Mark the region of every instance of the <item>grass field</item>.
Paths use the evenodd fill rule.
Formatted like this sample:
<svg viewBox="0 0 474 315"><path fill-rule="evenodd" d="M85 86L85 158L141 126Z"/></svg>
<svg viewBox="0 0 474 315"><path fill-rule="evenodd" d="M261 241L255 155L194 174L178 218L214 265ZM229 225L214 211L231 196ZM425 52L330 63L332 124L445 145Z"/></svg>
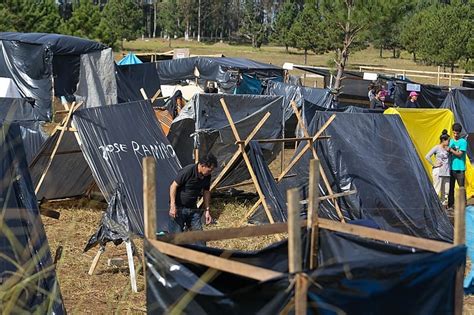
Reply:
<svg viewBox="0 0 474 315"><path fill-rule="evenodd" d="M106 206L104 203L82 199L74 201L47 204L46 207L58 210L62 217L58 220L43 217L47 235L53 253L58 246L63 246L63 255L57 266L57 272L64 301L69 314L108 314L115 313L138 314L147 312L144 291L144 280L141 270L141 260L135 257L135 265L140 269L137 277L139 293L131 293L124 245L115 246L109 243L93 276L87 274L92 260L97 251L97 247L84 254L83 249L88 239L97 229L102 213ZM243 57L279 65L288 62L302 64L304 57L302 53L292 49L288 55L282 47L265 46L260 49L254 49L248 46L223 44L223 43L208 44L178 40L172 42L173 48L190 48L192 54L223 54L230 57ZM378 50L371 48L364 51L354 53L350 58L350 66L367 65L420 70L436 70L436 68L415 64L407 53L402 53L400 60L390 58L391 52L385 52L386 58L378 58ZM211 229L241 225L241 219L255 200L223 200L213 199L212 208L217 210L217 224L207 227ZM273 242L277 239L273 236L254 239L247 239L213 242L209 242L210 246L233 249L257 249ZM160 40L138 40L125 43L125 49L137 52L154 51L169 51L168 42ZM319 55L310 54L308 64L318 66L328 66L332 57L331 54ZM126 261L123 267L107 267L107 258L121 257ZM474 298L465 297L465 314L474 314ZM270 165L275 176L278 172L278 163ZM142 254L142 240L136 240L135 244ZM287 162L293 152L289 151L286 160ZM117 53L116 58L121 58L121 53ZM252 186L246 189L252 191Z"/></svg>

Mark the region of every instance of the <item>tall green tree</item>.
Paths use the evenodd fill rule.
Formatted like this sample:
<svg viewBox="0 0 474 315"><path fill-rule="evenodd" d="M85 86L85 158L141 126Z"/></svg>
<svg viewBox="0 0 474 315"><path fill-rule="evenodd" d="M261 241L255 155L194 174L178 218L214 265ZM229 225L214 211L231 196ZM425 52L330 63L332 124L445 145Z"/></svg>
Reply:
<svg viewBox="0 0 474 315"><path fill-rule="evenodd" d="M160 27L164 34L168 37L169 43L169 47L171 47L171 41L174 36L179 36L181 32L182 28L182 21L180 18L180 16L176 10L177 3L176 0L163 0L158 6L158 23Z"/></svg>
<svg viewBox="0 0 474 315"><path fill-rule="evenodd" d="M267 36L267 32L268 28L266 22L264 18L264 11L262 2L258 0L243 0L243 15L242 24L239 31L243 36L251 40L252 47L256 48L260 48Z"/></svg>
<svg viewBox="0 0 474 315"><path fill-rule="evenodd" d="M1 24L7 29L19 32L38 32L53 33L57 32L60 24L60 20L59 9L54 0L3 0L0 9L2 12L2 20L8 19L10 21Z"/></svg>
<svg viewBox="0 0 474 315"><path fill-rule="evenodd" d="M103 9L101 21L99 27L101 31L101 41L114 48L120 40L120 48L123 49L123 40L133 40L140 36L143 30L142 21L142 12L139 5L138 0L109 0Z"/></svg>
<svg viewBox="0 0 474 315"><path fill-rule="evenodd" d="M296 20L291 27L289 36L295 48L300 49L304 51L304 63L307 64L307 59L308 51L312 51L316 53L323 53L327 51L330 46L326 33L326 28L327 26L323 19L314 2L307 2L304 6L302 11L298 15Z"/></svg>
<svg viewBox="0 0 474 315"><path fill-rule="evenodd" d="M281 45L285 45L285 50L288 54L288 48L291 46L295 46L294 38L291 34L291 28L293 23L295 23L299 12L298 7L294 0L286 0L283 4L278 14L273 26L273 30L272 34L271 39Z"/></svg>
<svg viewBox="0 0 474 315"><path fill-rule="evenodd" d="M73 9L71 17L67 20L63 22L60 28L61 32L62 33L80 37L88 38L94 40L100 39L101 32L99 27L101 20L101 14L100 9L98 5L93 4L93 0L77 0L73 5Z"/></svg>
<svg viewBox="0 0 474 315"><path fill-rule="evenodd" d="M368 32L370 28L374 23L370 13L378 6L381 0L320 0L320 7L323 18L328 24L326 37L330 39L330 47L335 50L336 56L334 61L337 67L337 73L334 86L336 93L336 98L340 91L344 70L346 66L351 52L366 47L368 42Z"/></svg>

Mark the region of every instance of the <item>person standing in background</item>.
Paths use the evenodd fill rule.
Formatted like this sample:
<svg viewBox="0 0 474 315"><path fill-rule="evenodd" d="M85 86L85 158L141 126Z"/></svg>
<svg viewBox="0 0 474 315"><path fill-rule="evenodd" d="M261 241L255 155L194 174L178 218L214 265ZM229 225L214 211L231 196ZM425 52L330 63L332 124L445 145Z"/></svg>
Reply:
<svg viewBox="0 0 474 315"><path fill-rule="evenodd" d="M449 190L450 173L449 152L448 153L450 138L445 128L440 137L440 143L436 145L429 151L425 157L428 162L432 165L432 171L433 185L436 192L440 198L441 202L446 206L447 200L446 195ZM435 162L433 163L432 157L435 156Z"/></svg>
<svg viewBox="0 0 474 315"><path fill-rule="evenodd" d="M463 138L461 138L462 126L458 123L454 123L452 127L453 133L453 137L449 143L448 152L451 153L450 160L450 183L448 199L448 208L452 208L454 205L454 198L455 182L457 182L460 187L464 187L465 183L466 157L467 145L467 141Z"/></svg>

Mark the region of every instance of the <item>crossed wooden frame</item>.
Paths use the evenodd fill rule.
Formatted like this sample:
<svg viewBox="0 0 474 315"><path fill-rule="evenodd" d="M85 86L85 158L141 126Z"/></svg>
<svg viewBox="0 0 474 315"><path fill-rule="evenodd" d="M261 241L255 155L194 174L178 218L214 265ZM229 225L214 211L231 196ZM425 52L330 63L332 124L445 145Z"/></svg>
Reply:
<svg viewBox="0 0 474 315"><path fill-rule="evenodd" d="M461 244L465 243L465 191L462 186L457 193L455 215L455 235L453 244L360 226L324 219L318 217L319 198L319 189L320 165L319 160L313 158L310 162L309 195L308 204L308 220L301 221L299 211L299 193L297 189L291 189L287 192L288 206L288 222L204 231L193 231L156 237L156 192L155 161L150 157L144 158L144 178L143 182L144 202L145 237L149 243L161 252L169 256L210 268L200 278L204 283L208 282L220 272L225 272L260 281L265 281L278 277L290 277L295 286L295 295L284 309L288 311L294 308L296 315L306 314L307 308L307 292L311 283L303 270L301 246L301 229L305 227L310 234L310 262L309 269L317 268L317 254L319 229L325 229L371 239L420 249L432 252L440 252ZM284 273L236 261L230 260L231 253L226 251L219 257L179 246L179 244L187 244L199 241L208 241L268 235L288 232L288 248L289 274ZM462 282L464 273L464 265L456 273L455 300L455 314L462 314L463 298ZM189 290L182 298L174 303L171 313L182 311L194 297L196 290Z"/></svg>

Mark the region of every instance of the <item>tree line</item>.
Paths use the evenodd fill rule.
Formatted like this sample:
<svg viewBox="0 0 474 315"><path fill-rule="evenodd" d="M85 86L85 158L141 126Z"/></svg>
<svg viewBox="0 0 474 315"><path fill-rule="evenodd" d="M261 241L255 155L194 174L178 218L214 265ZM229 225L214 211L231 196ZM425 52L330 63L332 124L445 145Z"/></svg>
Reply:
<svg viewBox="0 0 474 315"><path fill-rule="evenodd" d="M448 67L452 70L458 65L467 71L473 70L474 40L471 24L474 19L474 0L312 0L96 0L3 0L0 4L0 31L37 32L63 33L97 40L117 48L124 39L132 40L141 36L167 38L171 43L174 38L180 38L210 41L247 42L257 49L264 44L275 44L298 49L304 52L306 57L309 52L318 53L334 52L333 61L341 75L351 52L364 48L371 44L379 49L381 57L384 50L391 50L394 58L398 58L402 49L411 53L415 61Z"/></svg>

